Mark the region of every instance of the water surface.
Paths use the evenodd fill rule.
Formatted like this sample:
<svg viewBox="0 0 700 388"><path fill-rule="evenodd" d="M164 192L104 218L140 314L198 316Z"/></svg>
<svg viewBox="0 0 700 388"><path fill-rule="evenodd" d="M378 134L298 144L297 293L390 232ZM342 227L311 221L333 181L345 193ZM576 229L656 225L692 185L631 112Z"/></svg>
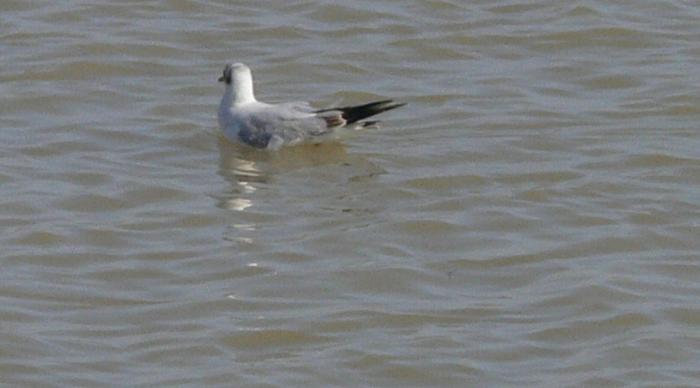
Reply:
<svg viewBox="0 0 700 388"><path fill-rule="evenodd" d="M26 386L697 386L700 381L700 265L698 258L700 227L700 108L700 10L689 2L677 0L621 2L474 1L236 2L190 0L109 2L90 1L4 1L0 6L0 140L0 247L0 383ZM243 61L253 68L259 99L273 102L307 98L320 107L394 97L410 105L384 115L384 125L340 143L291 148L272 154L229 144L217 130L215 112L223 89L215 82L226 62Z"/></svg>

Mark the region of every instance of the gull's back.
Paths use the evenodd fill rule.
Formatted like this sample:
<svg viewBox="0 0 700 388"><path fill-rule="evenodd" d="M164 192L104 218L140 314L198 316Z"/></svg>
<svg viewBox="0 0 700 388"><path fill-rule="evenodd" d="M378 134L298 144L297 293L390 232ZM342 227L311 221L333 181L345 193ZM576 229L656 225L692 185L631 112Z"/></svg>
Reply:
<svg viewBox="0 0 700 388"><path fill-rule="evenodd" d="M235 139L257 148L278 148L284 145L292 145L315 138L319 140L329 132L325 121L314 114L305 110L300 110L304 105L289 103L274 105L257 102L236 106L230 109L232 120L231 125L235 127Z"/></svg>

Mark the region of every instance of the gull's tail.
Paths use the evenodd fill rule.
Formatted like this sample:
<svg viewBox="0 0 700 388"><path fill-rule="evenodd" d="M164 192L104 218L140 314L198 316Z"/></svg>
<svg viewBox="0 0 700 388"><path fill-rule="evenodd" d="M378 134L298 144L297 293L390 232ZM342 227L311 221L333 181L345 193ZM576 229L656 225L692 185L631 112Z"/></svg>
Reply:
<svg viewBox="0 0 700 388"><path fill-rule="evenodd" d="M346 121L346 125L352 124L368 117L406 105L405 103L397 103L392 100L384 100L356 106L323 109L314 112L316 113L320 113L332 111L338 111L342 113L342 118Z"/></svg>

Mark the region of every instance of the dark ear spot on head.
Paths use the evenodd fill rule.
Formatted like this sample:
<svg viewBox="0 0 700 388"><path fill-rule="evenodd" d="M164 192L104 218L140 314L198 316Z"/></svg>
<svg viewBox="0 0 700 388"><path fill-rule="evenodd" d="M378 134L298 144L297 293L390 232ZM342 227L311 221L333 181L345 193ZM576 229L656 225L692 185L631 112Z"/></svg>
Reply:
<svg viewBox="0 0 700 388"><path fill-rule="evenodd" d="M222 76L217 80L220 82L226 82L227 84L231 84L231 81L232 71L231 67L228 63L224 68Z"/></svg>

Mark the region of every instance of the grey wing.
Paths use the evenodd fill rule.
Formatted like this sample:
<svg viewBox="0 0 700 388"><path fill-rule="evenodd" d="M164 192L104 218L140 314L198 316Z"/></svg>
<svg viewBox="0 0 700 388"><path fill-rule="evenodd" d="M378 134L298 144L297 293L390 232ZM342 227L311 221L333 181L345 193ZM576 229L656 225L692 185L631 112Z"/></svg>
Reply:
<svg viewBox="0 0 700 388"><path fill-rule="evenodd" d="M276 107L282 110L287 110L291 112L312 113L316 110L307 102L289 102L285 103L281 103L276 105Z"/></svg>
<svg viewBox="0 0 700 388"><path fill-rule="evenodd" d="M328 133L329 129L326 120L309 113L303 113L286 107L274 106L267 109L251 113L247 117L239 132L239 137L241 141L257 148L265 148L269 145L271 141L280 141L286 144L296 144L313 138L322 136Z"/></svg>

